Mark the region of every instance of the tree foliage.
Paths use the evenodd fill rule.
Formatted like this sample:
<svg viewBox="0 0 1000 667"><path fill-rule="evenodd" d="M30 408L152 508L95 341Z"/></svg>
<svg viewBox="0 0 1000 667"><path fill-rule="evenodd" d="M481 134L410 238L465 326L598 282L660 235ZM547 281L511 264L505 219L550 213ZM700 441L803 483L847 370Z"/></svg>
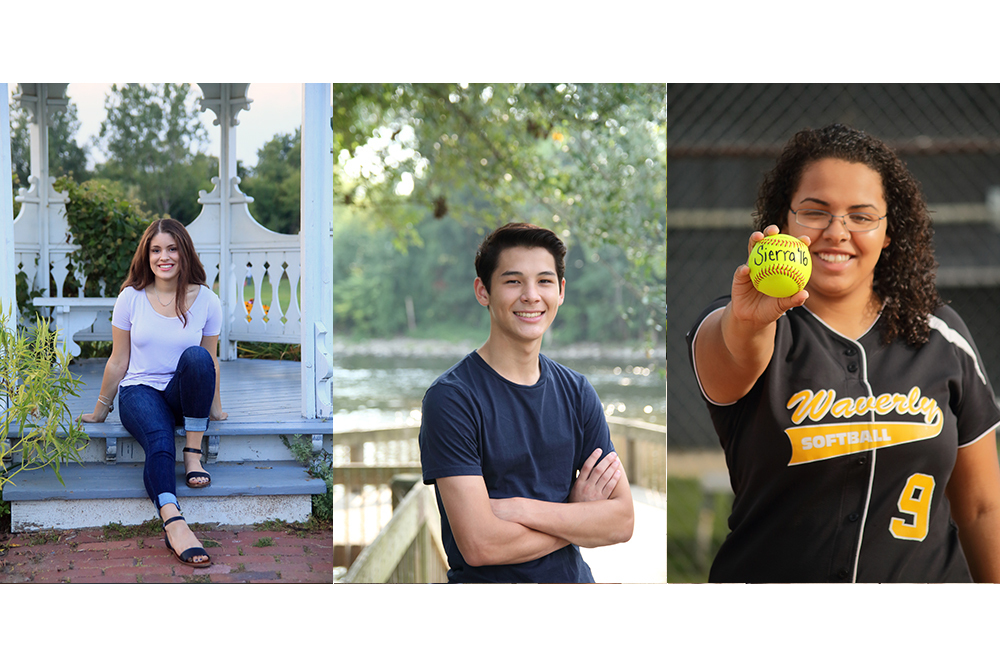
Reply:
<svg viewBox="0 0 1000 667"><path fill-rule="evenodd" d="M106 296L116 296L128 273L132 257L143 233L151 221L135 202L129 201L118 184L93 180L78 184L66 177L57 181L57 188L68 193L70 200L66 208L67 223L74 240L80 247L69 256L73 265L80 268L87 279L85 290L86 296L99 296L100 284L104 283Z"/></svg>
<svg viewBox="0 0 1000 667"><path fill-rule="evenodd" d="M106 119L101 124L97 142L109 159L97 168L100 177L136 187L143 202L157 216L173 217L186 224L190 223L201 210L197 202L199 189L210 189L211 178L218 173L218 160L200 152L207 142L207 133L195 108L190 84L128 84L121 86L113 85L105 100Z"/></svg>
<svg viewBox="0 0 1000 667"><path fill-rule="evenodd" d="M401 254L395 246L395 233L390 227L373 228L367 212L341 208L334 226L334 263L333 270L334 325L340 334L385 338L406 334L459 341L484 340L489 331L489 314L473 297L474 257L483 235L472 225L462 225L449 214L437 219L430 216L420 223L421 244ZM609 281L607 271L580 242L572 247L567 257L567 296L552 327L551 341L561 343L589 341L640 341L649 334L648 327L637 317L623 318L621 313L637 312L642 303L619 283ZM625 263L623 251L605 245L603 261L623 272ZM463 208L475 205L464 200L479 195L470 191L457 195Z"/></svg>
<svg viewBox="0 0 1000 667"><path fill-rule="evenodd" d="M300 223L301 175L301 131L297 128L292 134L278 133L258 151L258 164L241 179L241 190L255 199L249 206L250 212L259 223L275 232L293 234L299 231Z"/></svg>
<svg viewBox="0 0 1000 667"><path fill-rule="evenodd" d="M403 241L419 238L414 205L438 219L446 215L482 231L511 220L527 220L555 229L570 245L579 244L604 266L618 284L639 300L627 318L638 318L652 329L661 332L665 310L666 146L666 93L664 84L523 85L355 84L334 86L334 145L339 148L335 201L368 209ZM481 192L482 199L459 198L458 194L467 187ZM606 245L621 251L622 262L603 262L615 252L603 250ZM398 214L404 202L411 215Z"/></svg>

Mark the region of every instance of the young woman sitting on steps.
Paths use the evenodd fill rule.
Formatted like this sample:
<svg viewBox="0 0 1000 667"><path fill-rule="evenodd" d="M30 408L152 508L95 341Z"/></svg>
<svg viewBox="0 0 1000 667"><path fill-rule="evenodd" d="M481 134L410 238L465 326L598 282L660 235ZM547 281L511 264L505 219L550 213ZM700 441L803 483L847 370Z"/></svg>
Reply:
<svg viewBox="0 0 1000 667"><path fill-rule="evenodd" d="M106 365L100 393L94 412L80 417L85 422L104 422L118 392L122 423L145 451L144 482L147 493L159 512L166 534L166 544L178 561L194 567L208 567L211 559L183 518L176 495L175 451L174 428L182 423L186 431L186 445L183 450L187 486L204 489L212 480L201 464L201 443L209 421L227 419L221 408L217 354L218 337L221 330L222 312L219 297L205 284L206 274L188 232L180 222L169 218L155 221L146 229L132 260L129 273L117 298L112 319L113 352Z"/></svg>

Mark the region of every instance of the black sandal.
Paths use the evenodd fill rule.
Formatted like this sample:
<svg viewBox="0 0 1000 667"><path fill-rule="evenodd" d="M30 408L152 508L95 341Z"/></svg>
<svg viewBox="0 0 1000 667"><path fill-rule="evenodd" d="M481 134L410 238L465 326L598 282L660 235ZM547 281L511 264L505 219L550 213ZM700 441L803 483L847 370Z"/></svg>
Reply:
<svg viewBox="0 0 1000 667"><path fill-rule="evenodd" d="M211 475L206 471L193 471L186 474L186 485L190 488L195 488L195 489L208 487L211 483ZM195 453L199 455L203 454L201 449L197 449L185 447L182 451L186 453ZM191 480L194 478L207 478L207 482L196 484L192 484Z"/></svg>
<svg viewBox="0 0 1000 667"><path fill-rule="evenodd" d="M182 520L186 521L182 515L177 515L163 522L163 527L165 534L165 540L166 546L171 552L174 557L183 564L196 568L208 568L211 564L211 557L203 547L192 547L187 549L179 555L173 549L166 534L166 525L178 520ZM208 560L200 561L194 561L193 559L198 556L205 556Z"/></svg>

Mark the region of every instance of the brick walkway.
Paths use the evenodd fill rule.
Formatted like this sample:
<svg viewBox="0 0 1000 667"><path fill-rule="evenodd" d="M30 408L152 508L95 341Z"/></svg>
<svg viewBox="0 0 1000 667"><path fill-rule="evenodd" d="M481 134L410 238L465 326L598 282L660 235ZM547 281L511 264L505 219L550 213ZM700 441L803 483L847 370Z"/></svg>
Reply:
<svg viewBox="0 0 1000 667"><path fill-rule="evenodd" d="M181 564L166 549L162 532L145 527L124 538L100 528L0 535L0 583L51 582L87 583L203 583L270 582L287 583L333 583L333 556L332 533L328 531L299 532L279 530L266 531L249 528L192 528L212 558L212 567L199 569Z"/></svg>

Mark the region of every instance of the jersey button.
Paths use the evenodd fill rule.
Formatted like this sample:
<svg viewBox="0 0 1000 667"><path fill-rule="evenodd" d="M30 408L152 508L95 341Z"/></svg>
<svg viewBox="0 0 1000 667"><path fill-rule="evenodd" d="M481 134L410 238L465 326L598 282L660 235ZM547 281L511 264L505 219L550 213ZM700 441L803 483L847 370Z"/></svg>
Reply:
<svg viewBox="0 0 1000 667"><path fill-rule="evenodd" d="M859 514L857 513L850 513L852 514L848 515L848 520L852 522L856 522L859 518Z"/></svg>
<svg viewBox="0 0 1000 667"><path fill-rule="evenodd" d="M857 363L852 362L848 364L847 368L849 372L855 372L859 369Z"/></svg>
<svg viewBox="0 0 1000 667"><path fill-rule="evenodd" d="M858 459L858 463L859 465L863 465L866 464L866 458L864 457L862 457Z"/></svg>
<svg viewBox="0 0 1000 667"><path fill-rule="evenodd" d="M842 580L843 580L847 579L849 574L847 570L845 569L840 569L837 573L837 577Z"/></svg>
<svg viewBox="0 0 1000 667"><path fill-rule="evenodd" d="M850 356L854 356L856 353L856 349L852 347L850 347L845 349L845 355Z"/></svg>

